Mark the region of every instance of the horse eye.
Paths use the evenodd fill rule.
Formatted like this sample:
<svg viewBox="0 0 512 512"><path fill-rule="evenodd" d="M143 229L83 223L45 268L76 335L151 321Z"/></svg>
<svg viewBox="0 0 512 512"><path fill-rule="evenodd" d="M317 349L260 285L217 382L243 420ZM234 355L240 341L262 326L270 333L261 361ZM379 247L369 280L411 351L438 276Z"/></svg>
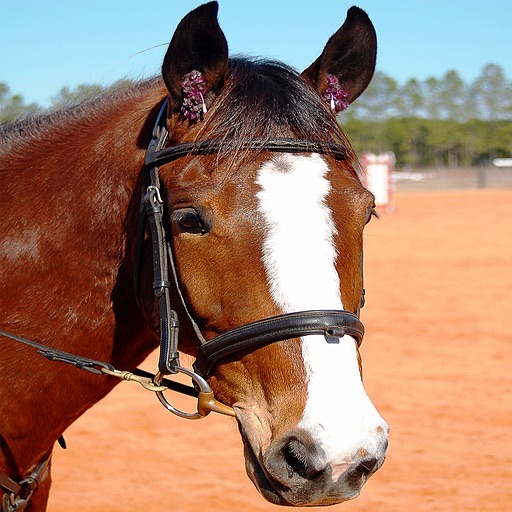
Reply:
<svg viewBox="0 0 512 512"><path fill-rule="evenodd" d="M176 223L181 231L183 232L195 234L204 234L208 232L208 228L201 218L198 212L193 208L183 208L174 211L171 216L171 220Z"/></svg>

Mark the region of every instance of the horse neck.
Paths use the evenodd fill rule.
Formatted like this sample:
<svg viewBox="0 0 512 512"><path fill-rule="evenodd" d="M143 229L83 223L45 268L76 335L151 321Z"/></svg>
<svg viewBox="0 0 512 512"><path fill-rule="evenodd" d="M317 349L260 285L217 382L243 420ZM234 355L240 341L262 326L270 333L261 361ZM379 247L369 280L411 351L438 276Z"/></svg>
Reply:
<svg viewBox="0 0 512 512"><path fill-rule="evenodd" d="M4 206L7 216L1 220L3 235L14 240L32 240L31 250L18 244L18 255L12 255L3 277L13 292L2 298L2 328L65 351L99 360L109 361L123 369L134 369L156 345L137 304L132 283L133 259L131 248L140 195L137 185L144 154L144 144L151 131L148 115L164 95L160 88L152 88L146 96L125 99L114 106L106 105L103 115L70 120L20 146L13 145L2 158L1 189L11 191ZM53 362L46 361L32 349L1 340L5 350L2 357L2 395L0 410L4 458L0 455L0 470L23 477L30 467L51 451L54 442L68 426L88 408L109 392L115 384L105 377L93 375ZM16 206L27 205L24 210Z"/></svg>

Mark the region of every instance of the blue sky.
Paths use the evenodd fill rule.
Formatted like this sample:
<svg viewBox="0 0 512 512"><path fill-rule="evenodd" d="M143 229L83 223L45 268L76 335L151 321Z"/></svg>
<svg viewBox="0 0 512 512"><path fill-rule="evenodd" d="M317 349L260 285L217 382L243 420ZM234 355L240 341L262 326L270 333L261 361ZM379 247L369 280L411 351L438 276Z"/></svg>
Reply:
<svg viewBox="0 0 512 512"><path fill-rule="evenodd" d="M379 42L378 69L402 83L412 77L424 79L430 76L440 77L453 68L467 81L473 80L487 63L503 66L508 79L512 81L512 0L220 0L219 21L227 37L231 53L239 53L280 59L300 70L308 66L320 53L329 36L343 23L347 9L354 4L366 10L376 27ZM0 82L6 82L14 93L22 94L26 101L46 104L64 86L74 87L83 83L97 83L107 85L121 78L141 78L157 74L168 43L179 20L203 0L0 0Z"/></svg>

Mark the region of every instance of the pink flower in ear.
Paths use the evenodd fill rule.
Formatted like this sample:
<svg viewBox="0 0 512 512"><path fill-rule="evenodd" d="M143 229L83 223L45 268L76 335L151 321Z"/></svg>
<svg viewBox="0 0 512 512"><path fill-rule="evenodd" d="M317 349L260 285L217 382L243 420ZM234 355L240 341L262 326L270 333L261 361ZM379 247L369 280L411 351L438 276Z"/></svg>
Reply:
<svg viewBox="0 0 512 512"><path fill-rule="evenodd" d="M183 100L181 110L184 117L194 121L202 113L206 113L207 111L204 99L204 95L207 93L206 82L201 72L197 70L193 70L183 76L181 84L182 84L182 88Z"/></svg>
<svg viewBox="0 0 512 512"><path fill-rule="evenodd" d="M327 87L323 93L322 98L330 105L331 109L335 114L348 108L349 104L348 99L349 93L342 88L337 77L331 74L327 74Z"/></svg>

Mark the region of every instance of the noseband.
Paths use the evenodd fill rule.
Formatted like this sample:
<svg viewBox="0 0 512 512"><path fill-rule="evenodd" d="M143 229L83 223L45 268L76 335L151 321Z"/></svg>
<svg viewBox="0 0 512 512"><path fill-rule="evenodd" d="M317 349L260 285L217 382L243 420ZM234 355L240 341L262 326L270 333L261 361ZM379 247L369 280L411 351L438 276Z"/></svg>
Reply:
<svg viewBox="0 0 512 512"><path fill-rule="evenodd" d="M222 150L223 141L213 140L181 143L165 148L168 132L166 126L167 100L160 109L146 154L142 174L142 202L139 222L135 279L136 287L138 291L142 256L142 249L147 222L151 231L154 276L153 289L159 303L160 321L160 342L159 373L156 378L157 383L165 375L181 372L190 376L201 388L217 363L228 356L257 349L262 346L292 338L311 335L324 335L327 342L338 342L339 338L349 334L360 345L364 335L364 327L359 318L359 310L364 301L364 289L361 299L361 303L356 312L341 310L312 310L279 315L243 325L228 331L208 341L204 340L180 290L171 245L166 239L163 221L165 212L158 175L158 166L172 162L185 156L214 154ZM243 143L241 149L256 151L299 153L311 152L329 155L339 160L346 160L346 150L343 146L332 143L320 143L302 139L285 138L263 139L256 138ZM184 307L200 341L197 358L193 366L194 373L180 366L178 350L178 333L179 329L178 314L171 308L169 270ZM176 412L160 393L158 398L171 412Z"/></svg>

